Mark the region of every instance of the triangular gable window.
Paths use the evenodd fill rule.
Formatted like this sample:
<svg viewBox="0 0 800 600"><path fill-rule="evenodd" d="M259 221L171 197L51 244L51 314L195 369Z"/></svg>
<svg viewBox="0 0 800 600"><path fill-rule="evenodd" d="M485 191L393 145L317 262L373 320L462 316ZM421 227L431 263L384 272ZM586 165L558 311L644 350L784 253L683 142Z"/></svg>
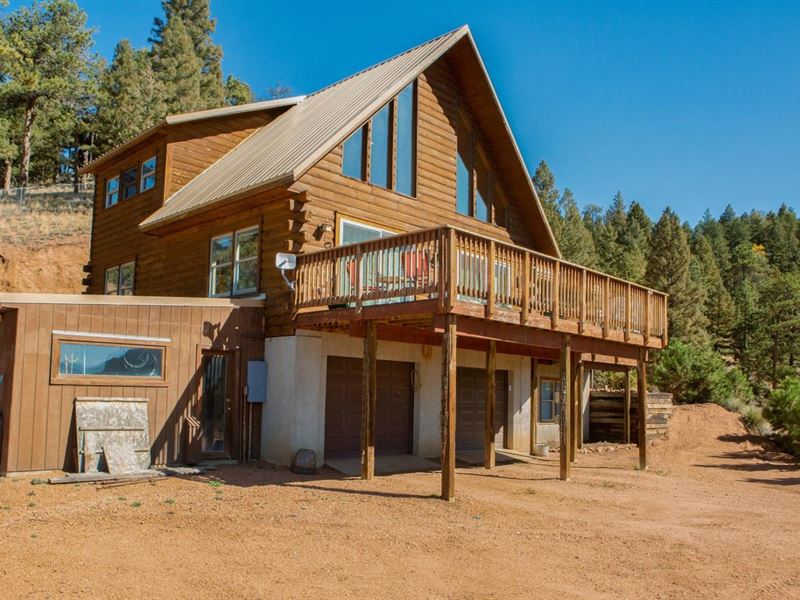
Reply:
<svg viewBox="0 0 800 600"><path fill-rule="evenodd" d="M416 82L412 82L373 116L367 124L359 128L343 143L342 175L368 182L372 185L397 192L411 197L415 196L416 184Z"/></svg>

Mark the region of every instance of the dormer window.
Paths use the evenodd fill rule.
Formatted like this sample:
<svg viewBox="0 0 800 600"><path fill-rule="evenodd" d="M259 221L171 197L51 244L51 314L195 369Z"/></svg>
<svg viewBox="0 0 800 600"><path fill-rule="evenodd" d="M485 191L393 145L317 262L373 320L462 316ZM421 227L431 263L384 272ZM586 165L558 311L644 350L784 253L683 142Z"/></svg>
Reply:
<svg viewBox="0 0 800 600"><path fill-rule="evenodd" d="M343 175L367 182L375 186L390 190L409 196L415 196L415 140L416 136L415 117L415 83L411 83L373 116L367 124L354 132L343 144L343 154L342 171Z"/></svg>
<svg viewBox="0 0 800 600"><path fill-rule="evenodd" d="M138 169L134 167L123 172L122 176L123 190L123 199L127 199L136 195L137 191L137 175Z"/></svg>
<svg viewBox="0 0 800 600"><path fill-rule="evenodd" d="M105 207L109 208L117 204L119 200L119 185L120 181L119 176L115 176L106 181Z"/></svg>
<svg viewBox="0 0 800 600"><path fill-rule="evenodd" d="M140 191L143 192L147 191L155 187L156 179L156 169L157 157L153 156L142 163L141 168L140 187Z"/></svg>

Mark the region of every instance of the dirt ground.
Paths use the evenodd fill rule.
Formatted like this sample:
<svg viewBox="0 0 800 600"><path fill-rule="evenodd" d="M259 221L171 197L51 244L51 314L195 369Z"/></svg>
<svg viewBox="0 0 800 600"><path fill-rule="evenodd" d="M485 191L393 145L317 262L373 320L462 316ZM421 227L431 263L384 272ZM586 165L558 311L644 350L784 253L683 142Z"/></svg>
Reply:
<svg viewBox="0 0 800 600"><path fill-rule="evenodd" d="M456 502L438 501L439 473L382 476L371 482L341 478L329 470L315 476L301 476L264 464L222 467L206 476L116 487L31 485L31 477L0 480L0 596L7 598L93 597L104 598L622 598L674 599L717 598L757 599L800 598L800 466L748 434L733 415L714 405L678 407L667 439L650 446L650 470L636 471L636 448L581 453L571 482L557 481L557 456L499 467L491 473L481 468L458 469Z"/></svg>
<svg viewBox="0 0 800 600"><path fill-rule="evenodd" d="M23 245L5 244L0 236L0 292L41 292L64 293L82 293L85 289L81 282L84 275L82 266L88 262L89 250L89 235L82 233L63 237L56 236L51 240L33 245Z"/></svg>

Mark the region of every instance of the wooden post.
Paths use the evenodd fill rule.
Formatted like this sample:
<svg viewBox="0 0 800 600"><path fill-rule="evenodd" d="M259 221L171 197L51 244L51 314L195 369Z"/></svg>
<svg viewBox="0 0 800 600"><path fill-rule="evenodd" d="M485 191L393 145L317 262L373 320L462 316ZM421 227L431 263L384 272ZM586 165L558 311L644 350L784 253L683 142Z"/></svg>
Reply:
<svg viewBox="0 0 800 600"><path fill-rule="evenodd" d="M576 354L572 353L570 359L570 370L568 374L568 384L570 387L570 417L569 421L570 435L569 454L570 462L576 462L578 431L578 411L577 404L578 400L577 387L577 379L578 363Z"/></svg>
<svg viewBox="0 0 800 600"><path fill-rule="evenodd" d="M623 440L625 444L629 444L631 439L630 432L631 423L630 422L631 398L631 371L630 367L626 367L624 377L625 378L624 385L624 412L623 419L624 433Z"/></svg>
<svg viewBox="0 0 800 600"><path fill-rule="evenodd" d="M647 403L646 358L647 352L645 348L640 348L637 366L638 424L639 456L639 467L642 471L647 469L647 441L646 437L647 429Z"/></svg>
<svg viewBox="0 0 800 600"><path fill-rule="evenodd" d="M579 334L583 334L585 329L587 302L587 269L581 269L581 274L579 296L580 296L579 319Z"/></svg>
<svg viewBox="0 0 800 600"><path fill-rule="evenodd" d="M643 336L644 344L646 347L649 343L650 329L650 304L651 292L649 289L645 295L644 303L644 315Z"/></svg>
<svg viewBox="0 0 800 600"><path fill-rule="evenodd" d="M577 363L576 386L575 392L576 396L576 400L575 403L577 411L576 428L576 437L577 435L576 445L577 449L581 449L583 441L584 420L583 401L584 367L582 360Z"/></svg>
<svg viewBox="0 0 800 600"><path fill-rule="evenodd" d="M456 315L449 313L446 317L445 330L442 339L442 383L441 416L442 441L441 454L442 482L441 498L449 501L454 499L455 487L456 393L456 334L457 330Z"/></svg>
<svg viewBox="0 0 800 600"><path fill-rule="evenodd" d="M456 231L449 227L447 230L448 247L447 258L447 265L444 270L447 281L448 296L446 305L448 312L452 312L457 300L458 272L457 264L458 262L458 251L457 246Z"/></svg>
<svg viewBox="0 0 800 600"><path fill-rule="evenodd" d="M539 412L539 390L538 367L538 358L532 358L531 363L530 400L531 404L530 431L530 452L532 455L534 446L537 442L537 435Z"/></svg>
<svg viewBox="0 0 800 600"><path fill-rule="evenodd" d="M565 333L562 337L561 360L561 386L560 409L560 479L565 481L570 479L570 466L569 453L571 444L570 441L570 429L569 425L570 417L570 407L571 403L570 396L570 380L568 374L570 370L570 336Z"/></svg>
<svg viewBox="0 0 800 600"><path fill-rule="evenodd" d="M603 280L603 319L602 330L604 338L608 337L611 323L610 318L610 279L607 275Z"/></svg>
<svg viewBox="0 0 800 600"><path fill-rule="evenodd" d="M668 322L668 314L667 310L668 302L668 297L662 294L662 314L663 324L662 345L664 346L668 345L669 341Z"/></svg>
<svg viewBox="0 0 800 600"><path fill-rule="evenodd" d="M363 307L362 294L362 248L360 244L356 246L355 267L355 283L356 305L356 312L360 315Z"/></svg>
<svg viewBox="0 0 800 600"><path fill-rule="evenodd" d="M495 465L495 427L494 418L496 398L496 344L495 340L489 340L488 350L486 354L486 376L487 374L485 409L484 446L484 465L486 469L494 469Z"/></svg>
<svg viewBox="0 0 800 600"><path fill-rule="evenodd" d="M521 322L522 325L526 325L528 321L530 311L531 295L531 266L530 253L525 251L524 256L522 286L522 299Z"/></svg>
<svg viewBox="0 0 800 600"><path fill-rule="evenodd" d="M630 283L627 283L626 287L625 304L625 327L624 338L626 342L629 341L632 329L632 309L631 305L632 297L632 287Z"/></svg>
<svg viewBox="0 0 800 600"><path fill-rule="evenodd" d="M361 471L362 479L371 480L374 476L375 444L375 424L377 389L377 375L376 371L377 357L377 322L368 320L364 345L362 381L362 421L361 444Z"/></svg>
<svg viewBox="0 0 800 600"><path fill-rule="evenodd" d="M556 261L553 266L552 276L551 303L551 326L554 331L557 329L560 317L560 262Z"/></svg>
<svg viewBox="0 0 800 600"><path fill-rule="evenodd" d="M494 280L495 264L495 241L490 239L488 252L487 275L487 289L486 318L490 320L493 316L495 304L495 284Z"/></svg>

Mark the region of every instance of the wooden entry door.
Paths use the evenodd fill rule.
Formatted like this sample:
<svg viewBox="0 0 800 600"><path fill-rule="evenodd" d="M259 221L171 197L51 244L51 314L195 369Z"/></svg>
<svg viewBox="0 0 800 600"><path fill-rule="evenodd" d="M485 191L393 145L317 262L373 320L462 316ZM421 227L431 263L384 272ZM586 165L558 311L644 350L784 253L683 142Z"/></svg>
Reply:
<svg viewBox="0 0 800 600"><path fill-rule="evenodd" d="M199 408L200 434L201 432L200 448L203 455L234 457L234 395L235 385L233 369L233 354L225 352L204 351L202 358L202 371L201 394Z"/></svg>
<svg viewBox="0 0 800 600"><path fill-rule="evenodd" d="M486 374L485 369L458 367L457 371L456 428L456 445L458 450L471 450L484 449L484 433L486 386ZM496 370L495 430L495 442L497 448L503 448L507 426L508 382L508 371Z"/></svg>
<svg viewBox="0 0 800 600"><path fill-rule="evenodd" d="M362 374L363 361L357 358L329 357L327 363L325 425L325 454L327 458L360 456ZM376 452L383 455L400 454L410 454L412 450L413 408L412 363L378 360L377 365Z"/></svg>

